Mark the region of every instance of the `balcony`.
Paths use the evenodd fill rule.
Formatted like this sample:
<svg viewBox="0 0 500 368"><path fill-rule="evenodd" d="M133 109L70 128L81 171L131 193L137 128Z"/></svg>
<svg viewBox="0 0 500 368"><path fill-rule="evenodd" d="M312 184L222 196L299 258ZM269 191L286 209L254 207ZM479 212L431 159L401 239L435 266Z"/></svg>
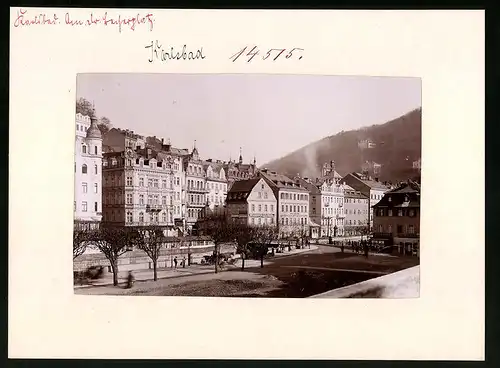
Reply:
<svg viewBox="0 0 500 368"><path fill-rule="evenodd" d="M208 189L204 188L198 188L192 187L188 187L187 190L187 192L194 193L208 193L209 191Z"/></svg>
<svg viewBox="0 0 500 368"><path fill-rule="evenodd" d="M206 203L192 202L187 202L187 206L190 207L195 207L199 208L207 206L206 205Z"/></svg>
<svg viewBox="0 0 500 368"><path fill-rule="evenodd" d="M162 206L160 205L148 205L150 204L146 205L146 212L149 213L153 213L162 211Z"/></svg>

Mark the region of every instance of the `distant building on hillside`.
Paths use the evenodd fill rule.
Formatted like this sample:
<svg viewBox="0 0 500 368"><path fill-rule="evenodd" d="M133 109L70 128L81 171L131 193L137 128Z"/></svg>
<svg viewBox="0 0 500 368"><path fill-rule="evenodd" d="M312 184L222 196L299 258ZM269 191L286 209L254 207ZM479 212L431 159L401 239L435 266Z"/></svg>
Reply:
<svg viewBox="0 0 500 368"><path fill-rule="evenodd" d="M365 139L358 142L358 147L361 149L368 149L375 148L376 146L376 144L369 139Z"/></svg>
<svg viewBox="0 0 500 368"><path fill-rule="evenodd" d="M374 240L379 240L383 241L388 245L393 245L398 247L399 252L407 254L412 254L419 251L420 217L420 185L410 180L406 182L402 182L398 187L387 192L379 202L373 206L374 216Z"/></svg>
<svg viewBox="0 0 500 368"><path fill-rule="evenodd" d="M362 168L362 173L367 176L370 176L374 178L380 178L381 173L382 165L373 161L365 161L362 165L361 170Z"/></svg>
<svg viewBox="0 0 500 368"><path fill-rule="evenodd" d="M421 170L421 158L417 159L419 160L414 161L412 165L413 169L418 171L419 173Z"/></svg>

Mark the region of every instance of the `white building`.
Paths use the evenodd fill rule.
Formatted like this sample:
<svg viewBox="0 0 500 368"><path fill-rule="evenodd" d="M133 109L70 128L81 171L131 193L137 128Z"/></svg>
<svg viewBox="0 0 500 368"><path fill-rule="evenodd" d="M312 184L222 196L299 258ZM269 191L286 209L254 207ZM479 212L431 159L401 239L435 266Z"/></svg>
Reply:
<svg viewBox="0 0 500 368"><path fill-rule="evenodd" d="M101 133L97 125L97 119L94 114L92 117L76 114L75 160L74 166L75 178L74 216L75 226L89 228L98 226L102 218L102 138Z"/></svg>
<svg viewBox="0 0 500 368"><path fill-rule="evenodd" d="M228 185L225 171L221 162L212 162L212 160L208 160L202 165L205 172L206 180L206 205L208 208L210 213L223 213L227 192L227 185Z"/></svg>

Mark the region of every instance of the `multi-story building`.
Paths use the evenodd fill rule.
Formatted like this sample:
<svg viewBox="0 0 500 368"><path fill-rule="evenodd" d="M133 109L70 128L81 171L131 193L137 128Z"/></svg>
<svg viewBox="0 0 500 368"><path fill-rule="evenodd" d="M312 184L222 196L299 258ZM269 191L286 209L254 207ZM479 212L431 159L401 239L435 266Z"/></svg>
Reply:
<svg viewBox="0 0 500 368"><path fill-rule="evenodd" d="M252 225L276 225L278 203L273 190L264 178L252 178L254 179L239 180L234 182L228 193L226 201L226 212L228 217L233 221L237 223Z"/></svg>
<svg viewBox="0 0 500 368"><path fill-rule="evenodd" d="M75 160L74 164L75 178L74 217L75 227L82 228L93 228L98 227L102 219L102 136L97 124L97 119L94 114L90 117L76 114Z"/></svg>
<svg viewBox="0 0 500 368"><path fill-rule="evenodd" d="M322 165L321 177L314 180L307 178L298 178L299 182L310 191L310 208L309 215L313 223L320 225L319 236L326 237L342 236L344 233L344 220L345 216L344 207L344 189L341 181L341 177L335 169L335 163L331 161Z"/></svg>
<svg viewBox="0 0 500 368"><path fill-rule="evenodd" d="M145 137L135 133L136 132L126 129L113 128L104 134L103 139L103 152L123 152L126 148L130 148L135 151L136 148L145 148L146 139Z"/></svg>
<svg viewBox="0 0 500 368"><path fill-rule="evenodd" d="M221 161L214 161L210 159L203 162L203 169L205 173L207 194L206 192L206 204L205 208L211 213L218 214L223 213L227 192L227 181L226 174Z"/></svg>
<svg viewBox="0 0 500 368"><path fill-rule="evenodd" d="M185 204L183 156L178 154L170 145L164 145L160 151L147 147L136 146L135 151L131 146L120 152L109 152L104 154L103 165L103 220L107 225L124 226L138 226L156 224L164 227L167 235L173 236L185 231L185 225L182 221L186 210Z"/></svg>
<svg viewBox="0 0 500 368"><path fill-rule="evenodd" d="M240 149L240 154L238 162L235 162L230 159L223 167L226 173L228 184L228 189L230 189L234 182L240 180L244 180L256 177L258 170L256 166L256 161L255 156L252 164L243 164L243 160L242 155Z"/></svg>
<svg viewBox="0 0 500 368"><path fill-rule="evenodd" d="M420 215L420 185L410 180L400 184L400 186L385 193L382 199L373 207L374 211L374 232L373 236L374 240L383 240L386 244L397 246L399 251L403 253L414 253L419 251Z"/></svg>
<svg viewBox="0 0 500 368"><path fill-rule="evenodd" d="M368 220L369 216L368 203L369 201L367 197L360 192L351 187L346 184L344 187L344 202L345 222L344 231L346 236L353 235L364 235L368 230Z"/></svg>
<svg viewBox="0 0 500 368"><path fill-rule="evenodd" d="M342 180L344 182L348 185L361 193L368 198L369 225L369 231L372 231L373 225L373 206L379 202L382 198L385 192L386 192L390 189L382 183L377 180L373 180L370 176L366 175L366 173L358 173L354 172L346 175Z"/></svg>
<svg viewBox="0 0 500 368"><path fill-rule="evenodd" d="M204 162L200 159L198 151L195 144L191 153L191 154L183 157L183 165L186 177L186 225L189 233L193 233L197 231L195 225L200 217L201 219L203 215L203 210L207 202L207 198L208 190L206 184L206 180L204 166Z"/></svg>
<svg viewBox="0 0 500 368"><path fill-rule="evenodd" d="M263 169L258 172L258 177L263 178L272 189L277 200L278 207L276 213L276 219L278 226L280 237L299 236L309 234L309 191L297 182L289 178L274 171L270 171L266 169Z"/></svg>

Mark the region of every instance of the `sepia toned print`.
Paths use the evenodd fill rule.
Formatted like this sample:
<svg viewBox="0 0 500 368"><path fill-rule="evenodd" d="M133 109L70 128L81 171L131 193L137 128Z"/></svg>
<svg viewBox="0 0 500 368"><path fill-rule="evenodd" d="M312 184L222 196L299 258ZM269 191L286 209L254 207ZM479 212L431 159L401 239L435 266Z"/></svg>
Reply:
<svg viewBox="0 0 500 368"><path fill-rule="evenodd" d="M264 75L82 74L77 76L73 271L75 294L124 295L313 298L402 298L419 296L421 129L421 84L418 78Z"/></svg>

